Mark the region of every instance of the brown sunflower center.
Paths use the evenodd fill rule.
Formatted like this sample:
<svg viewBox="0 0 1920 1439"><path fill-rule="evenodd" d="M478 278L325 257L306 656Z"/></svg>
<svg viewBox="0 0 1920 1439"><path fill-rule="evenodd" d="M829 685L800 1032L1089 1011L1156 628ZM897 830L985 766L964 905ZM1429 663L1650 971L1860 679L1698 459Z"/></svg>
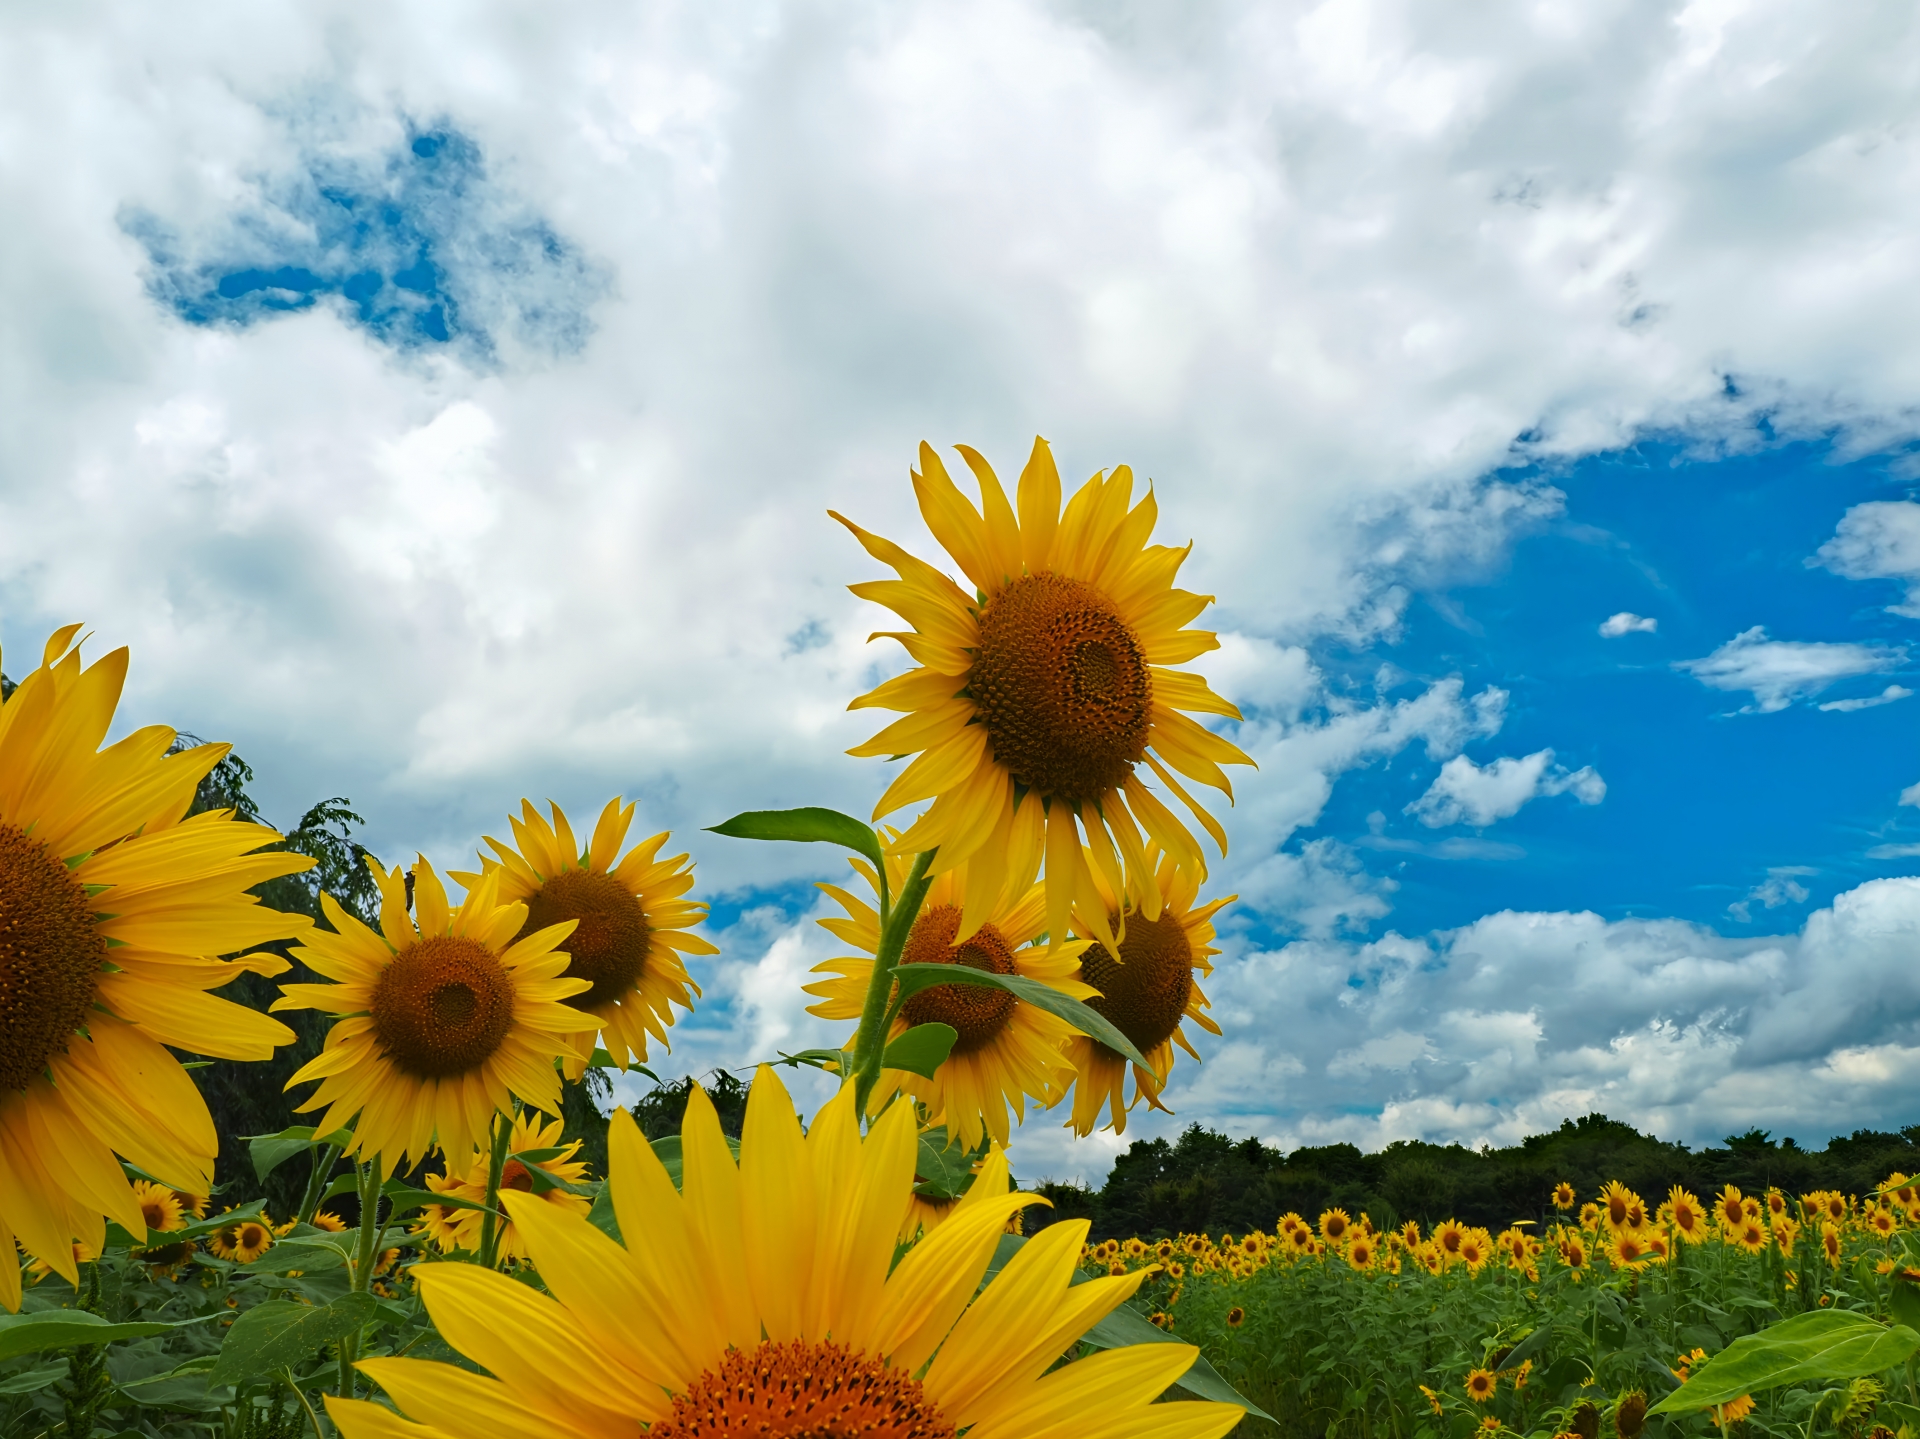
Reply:
<svg viewBox="0 0 1920 1439"><path fill-rule="evenodd" d="M168 1267L184 1263L192 1255L195 1246L190 1239L166 1245L148 1248L137 1252L141 1262L154 1267Z"/></svg>
<svg viewBox="0 0 1920 1439"><path fill-rule="evenodd" d="M173 1227L172 1222L174 1214L165 1202L149 1198L140 1205L143 1221L149 1230L163 1230Z"/></svg>
<svg viewBox="0 0 1920 1439"><path fill-rule="evenodd" d="M974 984L940 984L909 997L902 1010L909 1026L939 1021L953 1027L958 1035L952 1053L967 1054L989 1043L1008 1022L1016 1002L1008 991ZM1012 949L995 926L985 924L961 946L952 944L963 914L957 906L942 905L927 909L915 920L902 954L902 963L958 964L987 972L1008 975L1015 973Z"/></svg>
<svg viewBox="0 0 1920 1439"><path fill-rule="evenodd" d="M513 982L498 957L477 940L453 935L424 938L396 955L377 981L370 1008L376 1038L387 1055L405 1074L418 1079L439 1079L473 1072L499 1048L513 1022L514 996Z"/></svg>
<svg viewBox="0 0 1920 1439"><path fill-rule="evenodd" d="M84 887L58 857L18 827L0 822L0 1093L24 1090L83 1023L93 1003L108 947L95 926L93 905Z"/></svg>
<svg viewBox="0 0 1920 1439"><path fill-rule="evenodd" d="M563 1001L576 1009L592 1009L611 1003L627 993L640 978L649 948L650 932L640 902L625 886L608 874L570 869L544 882L528 902L528 916L519 937L571 919L578 923L565 945L571 960L564 977L588 979L592 987Z"/></svg>
<svg viewBox="0 0 1920 1439"><path fill-rule="evenodd" d="M1046 573L1017 578L991 600L979 616L980 642L967 682L997 761L1021 782L1042 794L1075 802L1091 799L1122 784L1144 755L1151 710L1151 677L1140 641L1104 595L1084 582Z"/></svg>
<svg viewBox="0 0 1920 1439"><path fill-rule="evenodd" d="M650 1426L647 1439L942 1439L957 1432L912 1376L849 1348L829 1342L766 1342L750 1350L735 1349L673 1399L672 1414Z"/></svg>
<svg viewBox="0 0 1920 1439"><path fill-rule="evenodd" d="M531 1175L525 1165L518 1159L509 1158L503 1166L500 1184L500 1189L522 1192L531 1192L533 1188Z"/></svg>
<svg viewBox="0 0 1920 1439"><path fill-rule="evenodd" d="M1112 951L1097 943L1082 956L1082 979L1102 993L1086 1002L1113 1023L1145 1055L1167 1041L1181 1022L1191 998L1193 951L1185 929L1173 911L1164 909L1158 921L1148 921L1140 914L1129 915L1117 961Z"/></svg>
<svg viewBox="0 0 1920 1439"><path fill-rule="evenodd" d="M253 1250L265 1248L271 1241L271 1236L265 1227L256 1223L244 1223L239 1228L237 1235L238 1246L245 1250Z"/></svg>

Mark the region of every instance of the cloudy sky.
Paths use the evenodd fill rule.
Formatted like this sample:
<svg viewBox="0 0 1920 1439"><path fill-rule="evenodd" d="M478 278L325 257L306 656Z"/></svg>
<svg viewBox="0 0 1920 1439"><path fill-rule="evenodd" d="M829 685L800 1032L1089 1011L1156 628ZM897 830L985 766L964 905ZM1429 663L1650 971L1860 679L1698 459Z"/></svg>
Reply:
<svg viewBox="0 0 1920 1439"><path fill-rule="evenodd" d="M123 718L235 741L283 824L318 797L350 795L379 854L459 862L524 794L590 811L620 791L693 850L721 954L663 1072L697 1071L840 1037L803 1014L797 985L832 944L812 923L834 856L701 834L737 809L821 802L864 814L889 772L842 754L873 727L844 703L901 663L847 583L878 576L826 508L933 552L905 481L918 441L973 443L1009 473L1043 432L1071 478L1125 461L1155 482L1166 541L1195 541L1188 582L1219 597L1209 675L1243 707L1249 753L1218 884L1239 893L1210 992L1226 1034L1175 1072L1174 1119L1140 1117L1126 1139L1197 1121L1283 1143L1514 1139L1593 1109L1696 1144L1754 1125L1801 1138L1910 1123L1920 1063L1920 502L1920 21L1910 5L1560 0L1462 5L1173 3L360 5L206 2L186 9L85 3L10 8L0 78L0 641L16 674L55 624L77 618L136 657ZM1122 1140L1073 1141L1038 1115L1016 1141L1021 1173L1099 1176Z"/></svg>

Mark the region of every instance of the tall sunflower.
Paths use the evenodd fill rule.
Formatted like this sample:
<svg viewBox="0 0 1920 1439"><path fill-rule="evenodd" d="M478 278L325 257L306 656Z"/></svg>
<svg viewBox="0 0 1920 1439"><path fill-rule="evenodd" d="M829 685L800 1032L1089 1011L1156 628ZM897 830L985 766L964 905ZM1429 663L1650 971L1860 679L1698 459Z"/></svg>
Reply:
<svg viewBox="0 0 1920 1439"><path fill-rule="evenodd" d="M681 898L693 885L692 866L686 853L663 860L656 857L670 834L663 831L619 856L637 807L615 797L602 810L589 843L582 849L561 807L550 803L551 822L524 799L521 817L508 817L518 849L486 837L495 857L482 857L483 873L499 872L500 901L526 903L528 913L519 938L568 919L578 923L569 941L567 978L586 979L589 988L569 1001L570 1007L590 1014L618 1066L625 1070L630 1054L645 1064L650 1036L666 1047L675 1003L690 1011L700 990L687 973L681 954L717 955L716 946L686 931L706 918L707 905ZM593 1048L593 1027L579 1033L578 1056L566 1060L568 1078L579 1079ZM471 889L478 876L452 872L452 878Z"/></svg>
<svg viewBox="0 0 1920 1439"><path fill-rule="evenodd" d="M563 1142L564 1121L557 1118L543 1123L535 1111L523 1111L514 1118L499 1186L503 1191L535 1192L534 1177L520 1156L543 1152L549 1156L536 1161L542 1169L574 1185L588 1178L588 1164L574 1159L583 1141ZM480 1251L483 1211L439 1204L425 1206L440 1213L429 1217L422 1226L443 1250L464 1249ZM449 1173L443 1177L428 1176L430 1189L484 1203L491 1158L490 1151L472 1150L463 1169L455 1171L453 1156L449 1156ZM587 1199L556 1186L539 1193L544 1201L586 1215L592 1207ZM498 1238L500 1258L511 1260L525 1256L526 1248L518 1228L509 1219Z"/></svg>
<svg viewBox="0 0 1920 1439"><path fill-rule="evenodd" d="M1073 1075L1062 1049L1074 1031L1064 1021L1001 990L958 984L933 986L906 1000L887 1041L915 1025L943 1021L959 1033L951 1054L930 1079L906 1071L885 1070L870 1103L875 1110L898 1088L909 1093L969 1151L989 1135L1004 1145L1009 1135L1008 1111L1023 1121L1029 1097L1047 1108L1063 1097ZM935 878L903 948L901 963L948 963L1036 979L1075 998L1088 998L1094 991L1077 980L1084 939L1048 948L1031 944L1044 926L1045 897L1040 885L1030 885L1014 902L993 904L966 939L958 939L976 868L969 862ZM818 886L841 905L847 915L818 922L860 954L829 959L813 969L835 977L805 986L805 992L821 997L809 1012L826 1019L859 1019L879 942L879 913L865 900L835 885ZM888 854L890 893L900 894L911 866L905 855ZM865 860L853 859L853 866L876 892L877 876Z"/></svg>
<svg viewBox="0 0 1920 1439"><path fill-rule="evenodd" d="M280 836L216 810L185 819L200 782L229 750L212 744L169 755L176 731L149 725L104 749L130 658L124 647L83 668L73 624L51 636L36 667L0 706L0 1254L12 1255L15 1239L75 1284L74 1244L98 1254L110 1218L141 1240L147 1230L121 1157L169 1185L195 1193L210 1192L218 1140L204 1100L167 1046L221 1058L263 1060L294 1035L280 1022L208 993L248 970L272 976L288 966L270 953L214 958L301 934L311 922L261 906L249 888L312 866L305 856L257 852ZM19 1308L19 1269L0 1260L0 1307Z"/></svg>
<svg viewBox="0 0 1920 1439"><path fill-rule="evenodd" d="M298 1111L327 1108L319 1132L332 1132L358 1116L348 1154L379 1156L386 1172L414 1165L437 1146L461 1158L487 1142L494 1113L511 1111L511 1097L558 1115L561 1085L553 1061L569 1052L581 1015L561 1001L588 988L588 980L564 977L569 955L559 948L574 927L565 921L519 939L528 907L499 901L497 875L480 878L462 906L450 908L443 883L423 856L414 868L414 917L408 914L405 878L399 866L387 872L368 859L381 891L380 932L374 932L324 895L322 905L333 931L314 929L296 955L335 984L286 984L274 1009L315 1008L338 1015L320 1054L292 1077L287 1087L318 1078L320 1086Z"/></svg>
<svg viewBox="0 0 1920 1439"><path fill-rule="evenodd" d="M1124 1133L1128 1110L1141 1099L1166 1113L1158 1097L1173 1070L1175 1042L1197 1061L1201 1058L1183 1031L1187 1019L1216 1036L1221 1029L1205 1012L1210 1005L1194 976L1211 974L1211 956L1217 953L1213 918L1235 895L1197 905L1197 880L1149 847L1148 856L1159 863L1143 875L1143 891L1130 892L1125 907L1137 911L1124 921L1124 937L1112 946L1097 941L1082 955L1081 979L1101 993L1086 1002L1113 1023L1149 1061L1149 1070L1133 1064L1134 1099L1125 1099L1127 1060L1104 1044L1077 1032L1067 1039L1066 1055L1078 1075L1071 1125L1082 1137L1092 1131L1105 1108L1114 1133ZM1076 907L1075 922L1085 931L1102 911L1121 907L1098 876L1089 888L1093 905Z"/></svg>
<svg viewBox="0 0 1920 1439"><path fill-rule="evenodd" d="M1090 877L1088 859L1115 892L1150 865L1144 844L1154 840L1196 884L1206 876L1206 863L1192 831L1143 783L1142 765L1190 810L1225 853L1225 831L1178 778L1232 792L1222 764L1253 763L1240 749L1191 720L1183 710L1240 718L1198 675L1171 668L1218 646L1211 632L1185 628L1212 600L1172 587L1190 548L1146 545L1158 512L1152 492L1133 504L1133 474L1126 465L1089 479L1061 512L1061 483L1046 441L1037 439L1017 487L1017 515L989 464L972 448L958 447L980 484L980 510L960 492L932 447L922 443L913 482L926 525L967 577L968 586L835 513L874 558L893 567L901 578L853 585L853 593L895 610L913 629L883 636L900 641L916 666L852 702L906 714L850 754L883 757L917 754L880 798L875 820L923 799L934 802L893 845L900 854L937 850L935 872L971 862L976 899L957 935L962 940L1003 897L1022 894L1046 858L1046 931L1057 939L1066 934L1068 912Z"/></svg>
<svg viewBox="0 0 1920 1439"><path fill-rule="evenodd" d="M1199 1353L1179 1343L1133 1345L1056 1367L1080 1336L1134 1292L1146 1274L1071 1284L1088 1223L1064 1220L1040 1232L980 1291L1007 1217L1037 1197L1004 1193L1006 1181L980 1184L947 1221L893 1263L912 1182L916 1137L910 1106L894 1105L863 1139L848 1088L824 1108L804 1136L788 1095L763 1067L750 1096L737 1166L705 1094L692 1093L683 1130L684 1180L678 1191L628 1115L616 1112L610 1133L612 1201L627 1248L582 1218L518 1193L502 1196L526 1236L547 1295L475 1265L421 1265L412 1270L440 1335L487 1374L433 1361L381 1357L360 1363L399 1408L329 1397L327 1406L346 1439L426 1439L465 1432L594 1439L645 1432L652 1439L862 1434L881 1439L950 1435L960 1428L981 1439L1030 1439L1070 1432L1078 1439L1219 1439L1242 1418L1240 1407L1206 1402L1153 1403Z"/></svg>

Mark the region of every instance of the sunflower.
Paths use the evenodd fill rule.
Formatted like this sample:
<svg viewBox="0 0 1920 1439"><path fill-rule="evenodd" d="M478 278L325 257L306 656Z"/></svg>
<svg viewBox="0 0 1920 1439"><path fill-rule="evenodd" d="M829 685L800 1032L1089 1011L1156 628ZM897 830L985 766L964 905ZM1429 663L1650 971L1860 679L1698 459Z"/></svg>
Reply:
<svg viewBox="0 0 1920 1439"><path fill-rule="evenodd" d="M1008 1112L1023 1122L1029 1098L1048 1108L1062 1099L1074 1075L1063 1048L1074 1031L1062 1020L1004 990L944 983L918 992L901 1007L888 1040L921 1023L942 1022L958 1031L953 1050L931 1079L907 1071L885 1070L870 1102L875 1111L901 1088L927 1108L930 1123L943 1124L967 1151L979 1147L987 1135L1004 1144L1009 1136ZM1079 999L1095 993L1078 979L1083 940L1048 948L1031 945L1044 926L1044 893L1036 883L1010 904L995 904L962 941L963 913L972 901L973 865L948 870L935 879L910 930L900 959L904 963L958 964L994 973L1023 975ZM818 886L845 910L845 916L819 920L823 928L860 953L822 961L813 971L835 976L803 987L820 1000L808 1012L825 1019L859 1019L879 942L878 910L844 888L824 883ZM908 877L910 857L887 855L890 892L897 895ZM864 860L850 861L876 894L879 877Z"/></svg>
<svg viewBox="0 0 1920 1439"><path fill-rule="evenodd" d="M893 845L903 855L936 850L935 870L974 860L980 896L960 934L963 940L1002 896L1022 893L1046 855L1046 932L1060 938L1088 875L1079 829L1114 892L1151 875L1143 843L1151 838L1197 886L1207 875L1201 848L1186 825L1141 780L1143 763L1193 813L1225 854L1226 833L1175 775L1232 793L1221 764L1251 764L1249 757L1181 711L1240 717L1200 676L1172 669L1218 646L1212 633L1185 628L1212 600L1171 587L1188 549L1145 545L1158 513L1152 493L1132 505L1133 474L1125 465L1087 481L1061 514L1059 477L1046 441L1037 439L1017 487L1017 514L987 462L969 447L960 450L978 480L983 508L976 510L953 483L934 449L922 443L914 485L927 526L968 578L968 587L835 513L873 557L895 569L901 578L854 585L851 592L895 610L914 629L879 637L898 639L917 666L852 702L906 715L851 752L855 757L917 754L875 806L874 819L928 798L932 805Z"/></svg>
<svg viewBox="0 0 1920 1439"><path fill-rule="evenodd" d="M1879 1236L1883 1238L1893 1235L1898 1225L1890 1210L1876 1207L1867 1214L1867 1225Z"/></svg>
<svg viewBox="0 0 1920 1439"><path fill-rule="evenodd" d="M1437 1416L1444 1412L1440 1397L1434 1390L1424 1385L1417 1385L1430 1406L1433 1413Z"/></svg>
<svg viewBox="0 0 1920 1439"><path fill-rule="evenodd" d="M1612 1259L1617 1267L1635 1271L1642 1269L1653 1259L1652 1247L1647 1235L1641 1232L1632 1230L1622 1230L1614 1236L1612 1247Z"/></svg>
<svg viewBox="0 0 1920 1439"><path fill-rule="evenodd" d="M463 1246L466 1231L459 1221L466 1211L463 1206L428 1201L422 1205L411 1232L423 1235L442 1252L450 1252ZM425 1185L429 1191L465 1198L466 1183L462 1175L448 1173L425 1175Z"/></svg>
<svg viewBox="0 0 1920 1439"><path fill-rule="evenodd" d="M1421 1243L1422 1238L1418 1221L1410 1218L1402 1226L1399 1233L1403 1243L1409 1248L1417 1247Z"/></svg>
<svg viewBox="0 0 1920 1439"><path fill-rule="evenodd" d="M276 1240L270 1218L263 1213L256 1218L243 1219L215 1230L207 1236L207 1247L216 1257L240 1264L250 1263L264 1255Z"/></svg>
<svg viewBox="0 0 1920 1439"><path fill-rule="evenodd" d="M1356 1234L1346 1247L1346 1257L1349 1264L1353 1269L1364 1272L1370 1271L1374 1265L1377 1252L1375 1244L1370 1236L1363 1234Z"/></svg>
<svg viewBox="0 0 1920 1439"><path fill-rule="evenodd" d="M1572 1210L1577 1201L1576 1192L1572 1184L1564 1180L1557 1183L1552 1193L1552 1203L1555 1208L1562 1211Z"/></svg>
<svg viewBox="0 0 1920 1439"><path fill-rule="evenodd" d="M588 1180L588 1165L574 1158L584 1141L563 1142L564 1122L557 1118L543 1124L535 1111L523 1111L514 1117L499 1184L500 1191L535 1192L533 1175L519 1155L559 1150L549 1158L534 1161L545 1171L573 1186ZM484 1213L479 1209L436 1204L428 1206L442 1212L424 1225L443 1252L458 1249L480 1251ZM470 1152L461 1178L441 1177L433 1191L452 1194L480 1203L485 1203L491 1158L490 1149ZM499 1257L510 1260L525 1256L524 1240L510 1218L497 1235ZM546 1202L586 1215L592 1207L588 1199L557 1186L538 1194Z"/></svg>
<svg viewBox="0 0 1920 1439"><path fill-rule="evenodd" d="M422 855L414 865L414 916L409 916L405 880L400 867L385 871L368 859L381 891L380 933L368 928L323 894L323 909L334 930L314 930L295 954L335 984L288 984L273 1009L315 1008L337 1014L321 1054L290 1078L287 1087L318 1078L321 1085L296 1111L327 1109L317 1132L331 1133L359 1115L347 1153L379 1159L385 1172L413 1167L437 1145L460 1157L487 1143L494 1114L511 1109L511 1096L558 1115L561 1095L554 1060L571 1052L581 1013L560 1002L589 988L588 980L563 976L570 958L561 948L574 925L563 921L519 939L528 906L498 901L499 870L479 879L463 904L452 909L440 878Z"/></svg>
<svg viewBox="0 0 1920 1439"><path fill-rule="evenodd" d="M1697 1198L1682 1186L1676 1184L1671 1189L1667 1205L1669 1220L1676 1236L1686 1243L1702 1243L1708 1238L1709 1230L1706 1213Z"/></svg>
<svg viewBox="0 0 1920 1439"><path fill-rule="evenodd" d="M1472 1228L1463 1232L1459 1246L1458 1259L1467 1265L1470 1274L1476 1275L1492 1255L1493 1245L1491 1237L1484 1229Z"/></svg>
<svg viewBox="0 0 1920 1439"><path fill-rule="evenodd" d="M1766 1191L1765 1202L1771 1218L1778 1219L1786 1215L1788 1207L1785 1195L1776 1187L1771 1187Z"/></svg>
<svg viewBox="0 0 1920 1439"><path fill-rule="evenodd" d="M1603 1211L1597 1203L1587 1202L1581 1206L1578 1218L1578 1222L1581 1228L1589 1232L1597 1231L1603 1221Z"/></svg>
<svg viewBox="0 0 1920 1439"><path fill-rule="evenodd" d="M1790 1218L1783 1216L1773 1225L1773 1239L1783 1257L1790 1257L1795 1247L1800 1230L1798 1223Z"/></svg>
<svg viewBox="0 0 1920 1439"><path fill-rule="evenodd" d="M1184 1033L1184 1020L1218 1036L1220 1028L1205 1012L1211 1005L1194 976L1212 973L1211 957L1217 953L1213 918L1235 895L1196 906L1197 884L1150 844L1147 851L1159 861L1146 882L1152 899L1129 896L1123 912L1101 874L1093 874L1075 911L1083 935L1090 931L1096 940L1081 957L1081 979L1100 993L1086 1001L1120 1030L1149 1062L1148 1070L1133 1064L1134 1104L1144 1097L1151 1108L1168 1112L1158 1099L1173 1069L1175 1042L1198 1062L1200 1056ZM1067 1041L1066 1053L1078 1076L1071 1125L1083 1137L1092 1131L1105 1108L1113 1132L1123 1133L1129 1106L1124 1095L1128 1064L1118 1053L1076 1031ZM1097 936L1108 925L1125 935L1113 947ZM1086 917L1089 902L1096 915L1106 909L1105 926Z"/></svg>
<svg viewBox="0 0 1920 1439"><path fill-rule="evenodd" d="M1433 1232L1433 1243L1445 1262L1450 1264L1460 1257L1462 1245L1469 1231L1455 1220L1451 1218L1442 1222Z"/></svg>
<svg viewBox="0 0 1920 1439"><path fill-rule="evenodd" d="M1493 1397L1497 1388L1497 1377L1493 1371L1483 1368L1474 1368L1467 1377L1465 1387L1468 1396L1474 1403L1483 1404L1489 1402Z"/></svg>
<svg viewBox="0 0 1920 1439"><path fill-rule="evenodd" d="M330 1211L318 1211L311 1221L313 1227L328 1232L344 1232L348 1227L343 1219Z"/></svg>
<svg viewBox="0 0 1920 1439"><path fill-rule="evenodd" d="M1570 1232L1562 1238L1558 1247L1563 1261L1571 1270L1578 1271L1586 1266L1588 1258L1584 1236L1578 1232Z"/></svg>
<svg viewBox="0 0 1920 1439"><path fill-rule="evenodd" d="M1345 1237L1351 1225L1350 1217L1343 1209L1333 1208L1322 1212L1318 1221L1319 1234L1329 1242L1338 1243Z"/></svg>
<svg viewBox="0 0 1920 1439"><path fill-rule="evenodd" d="M1601 1202L1604 1207L1604 1220L1609 1230L1616 1233L1636 1226L1631 1218L1637 1207L1644 1215L1644 1206L1638 1195L1614 1179L1606 1184L1601 1197Z"/></svg>
<svg viewBox="0 0 1920 1439"><path fill-rule="evenodd" d="M1246 1314L1244 1308L1236 1305L1229 1308L1226 1317L1228 1327L1236 1329L1244 1324Z"/></svg>
<svg viewBox="0 0 1920 1439"><path fill-rule="evenodd" d="M1736 1245L1749 1254L1758 1254L1764 1251L1768 1244L1769 1237L1764 1226L1756 1220L1747 1220L1737 1229L1728 1229L1728 1242Z"/></svg>
<svg viewBox="0 0 1920 1439"><path fill-rule="evenodd" d="M134 1198L148 1231L164 1231L183 1227L182 1207L176 1194L170 1187L139 1180L132 1184Z"/></svg>
<svg viewBox="0 0 1920 1439"><path fill-rule="evenodd" d="M1751 1394L1746 1394L1729 1401L1723 1405L1715 1406L1709 1416L1716 1427L1742 1421L1750 1415L1755 1406L1755 1402Z"/></svg>
<svg viewBox="0 0 1920 1439"><path fill-rule="evenodd" d="M19 1243L76 1284L73 1243L98 1253L110 1218L140 1242L146 1230L121 1157L169 1185L196 1193L210 1191L218 1140L200 1092L165 1046L220 1058L262 1060L295 1036L282 1023L207 993L249 970L272 976L288 967L277 955L213 958L299 935L311 922L261 906L249 888L312 867L306 856L255 852L281 838L265 826L236 822L226 809L185 818L201 781L229 750L207 744L169 756L176 734L162 725L142 728L103 750L129 663L123 648L83 669L73 624L53 634L41 661L0 704L0 1039L0 1253ZM0 1262L0 1308L19 1308L17 1266Z"/></svg>
<svg viewBox="0 0 1920 1439"><path fill-rule="evenodd" d="M1828 1263L1837 1265L1840 1261L1842 1249L1842 1237L1838 1226L1831 1222L1824 1222L1822 1226L1822 1248Z"/></svg>
<svg viewBox="0 0 1920 1439"><path fill-rule="evenodd" d="M168 1280L176 1278L191 1261L197 1250L196 1244L190 1238L166 1244L135 1249L130 1255L146 1268L149 1277L155 1280Z"/></svg>
<svg viewBox="0 0 1920 1439"><path fill-rule="evenodd" d="M737 1166L707 1096L691 1093L682 1133L684 1171L678 1190L625 1111L611 1119L609 1191L627 1249L579 1216L512 1191L502 1197L525 1236L547 1294L472 1264L424 1264L412 1271L439 1335L482 1372L437 1362L390 1357L361 1361L405 1417L373 1401L327 1399L344 1439L433 1439L437 1435L489 1432L585 1439L644 1431L652 1439L739 1434L973 1434L1032 1439L1067 1429L1087 1438L1221 1439L1244 1415L1239 1406L1202 1402L1152 1403L1198 1356L1193 1345L1163 1342L1119 1348L1056 1367L1082 1334L1139 1289L1145 1274L1071 1284L1089 1224L1062 1220L1039 1232L981 1289L1008 1216L1038 1197L1009 1193L1000 1152L949 1220L893 1262L914 1173L916 1134L911 1105L892 1105L862 1138L849 1086L823 1108L806 1136L779 1081L763 1067L751 1089Z"/></svg>
<svg viewBox="0 0 1920 1439"><path fill-rule="evenodd" d="M1718 1223L1725 1230L1736 1231L1747 1222L1746 1208L1740 1189L1728 1183L1715 1201L1715 1212Z"/></svg>
<svg viewBox="0 0 1920 1439"><path fill-rule="evenodd" d="M526 903L527 916L515 940L524 940L558 922L577 921L566 947L570 958L566 978L587 980L589 989L569 1000L569 1007L591 1014L615 1063L624 1071L631 1056L645 1064L650 1036L666 1046L675 1003L689 1011L700 990L687 973L681 954L715 955L715 945L686 931L706 918L707 905L681 898L694 884L688 855L657 858L670 833L663 831L618 857L637 808L615 797L603 808L587 846L582 850L562 809L550 802L551 820L542 817L524 798L521 817L508 817L518 849L486 836L495 857L482 857L483 873L500 869L499 903ZM568 1078L580 1078L593 1047L591 1030L578 1035L578 1054L566 1060ZM479 877L451 871L451 877L471 890Z"/></svg>

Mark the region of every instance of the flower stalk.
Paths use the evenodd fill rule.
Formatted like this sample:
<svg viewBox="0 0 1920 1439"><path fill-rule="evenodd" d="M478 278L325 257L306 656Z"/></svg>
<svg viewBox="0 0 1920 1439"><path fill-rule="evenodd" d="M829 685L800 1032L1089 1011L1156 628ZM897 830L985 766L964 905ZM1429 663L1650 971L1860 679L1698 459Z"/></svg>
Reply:
<svg viewBox="0 0 1920 1439"><path fill-rule="evenodd" d="M493 1132L482 1226L479 1263L490 1270L496 1266L501 1234L499 1220L500 1188L513 1128L513 1116L496 1114L493 1123Z"/></svg>
<svg viewBox="0 0 1920 1439"><path fill-rule="evenodd" d="M876 959L872 969L853 1048L850 1076L855 1086L856 1111L864 1116L869 1097L878 1080L887 1038L887 1018L893 985L892 975L932 881L927 872L936 852L930 850L918 854L901 892L885 916Z"/></svg>

